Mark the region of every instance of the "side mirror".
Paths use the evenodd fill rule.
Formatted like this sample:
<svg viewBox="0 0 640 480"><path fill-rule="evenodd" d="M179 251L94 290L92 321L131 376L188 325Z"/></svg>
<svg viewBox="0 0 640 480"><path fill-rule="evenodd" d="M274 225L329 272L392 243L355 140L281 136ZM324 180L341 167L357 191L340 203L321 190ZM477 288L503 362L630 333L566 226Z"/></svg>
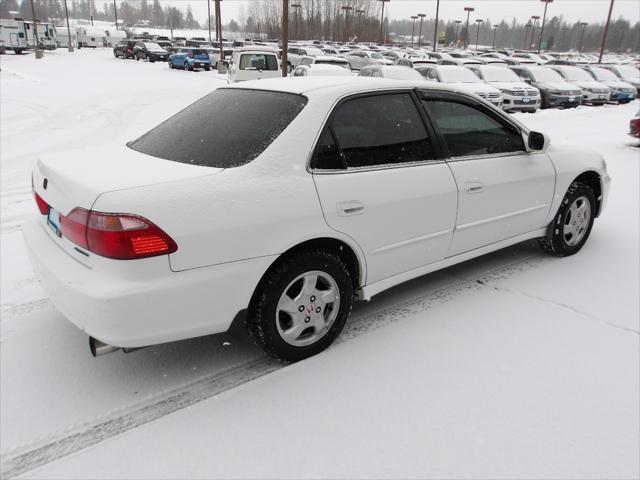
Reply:
<svg viewBox="0 0 640 480"><path fill-rule="evenodd" d="M528 148L533 151L541 151L545 150L548 142L544 134L536 131L530 131L528 138Z"/></svg>
<svg viewBox="0 0 640 480"><path fill-rule="evenodd" d="M524 78L523 80L528 84L531 84L532 82L532 80L528 78Z"/></svg>

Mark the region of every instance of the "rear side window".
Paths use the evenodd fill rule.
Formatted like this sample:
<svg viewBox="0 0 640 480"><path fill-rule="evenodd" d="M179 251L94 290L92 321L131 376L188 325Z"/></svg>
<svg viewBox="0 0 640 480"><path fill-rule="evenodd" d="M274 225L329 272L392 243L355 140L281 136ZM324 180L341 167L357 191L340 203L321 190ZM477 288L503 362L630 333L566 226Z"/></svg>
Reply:
<svg viewBox="0 0 640 480"><path fill-rule="evenodd" d="M255 54L242 54L239 67L240 70L251 70L274 71L278 70L277 60L275 55Z"/></svg>
<svg viewBox="0 0 640 480"><path fill-rule="evenodd" d="M432 144L420 115L409 92L356 98L345 102L338 106L332 117L330 125L326 127L316 149L315 168L324 169L370 167L373 166L398 164L431 160L435 158Z"/></svg>
<svg viewBox="0 0 640 480"><path fill-rule="evenodd" d="M428 110L433 121L444 138L449 150L451 157L459 157L525 151L524 142L520 133L515 127L500 122L476 108L459 102L443 100L432 100L427 102Z"/></svg>
<svg viewBox="0 0 640 480"><path fill-rule="evenodd" d="M249 163L264 151L282 132L306 105L307 101L305 97L293 94L277 92L241 89L219 89L202 98L128 145L131 148L142 153L168 160L189 164L222 168L236 167Z"/></svg>

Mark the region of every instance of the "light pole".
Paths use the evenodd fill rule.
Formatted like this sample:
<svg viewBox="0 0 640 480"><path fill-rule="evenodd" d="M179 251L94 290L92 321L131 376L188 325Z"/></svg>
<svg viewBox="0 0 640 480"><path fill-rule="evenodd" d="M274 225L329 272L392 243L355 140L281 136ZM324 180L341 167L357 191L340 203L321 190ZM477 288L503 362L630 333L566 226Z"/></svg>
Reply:
<svg viewBox="0 0 640 480"><path fill-rule="evenodd" d="M223 0L215 0L215 6L216 28L216 37L218 42L219 54L219 58L221 63L224 59L224 51L222 41L223 36L222 35L222 28L221 11L220 2Z"/></svg>
<svg viewBox="0 0 640 480"><path fill-rule="evenodd" d="M208 22L208 37L210 44L212 40L211 37L211 19L210 4L210 0L206 0L207 2ZM114 1L114 6L115 4L115 0Z"/></svg>
<svg viewBox="0 0 640 480"><path fill-rule="evenodd" d="M412 21L413 19L412 30L412 40L411 45L413 49L414 43L414 38L415 26L415 22L418 17L414 15L415 16L411 16Z"/></svg>
<svg viewBox="0 0 640 480"><path fill-rule="evenodd" d="M468 37L469 19L470 13L476 10L472 7L465 7L464 9L467 13L466 27L465 30L464 49L466 50L468 46Z"/></svg>
<svg viewBox="0 0 640 480"><path fill-rule="evenodd" d="M540 0L545 3L545 6L543 16L543 20L539 40L537 53L539 54L541 50L541 47L543 36L545 24L548 4L553 2L553 0Z"/></svg>
<svg viewBox="0 0 640 480"><path fill-rule="evenodd" d="M74 49L72 43L70 31L69 20L67 2L67 0L64 0L65 14L66 18L66 22L68 33L68 51L73 53ZM117 27L117 20L116 22L116 29Z"/></svg>
<svg viewBox="0 0 640 480"><path fill-rule="evenodd" d="M527 47L527 50L529 50L533 44L534 43L534 39L535 33L537 27L537 23L540 18L540 16L532 16L533 24L531 35L531 39Z"/></svg>
<svg viewBox="0 0 640 480"><path fill-rule="evenodd" d="M93 20L91 0L88 0L88 2L90 17L91 25L94 26L94 22Z"/></svg>
<svg viewBox="0 0 640 480"><path fill-rule="evenodd" d="M529 20L525 26L525 36L523 46L523 50L526 50L527 46L527 42L529 38L529 31L532 25L531 21Z"/></svg>
<svg viewBox="0 0 640 480"><path fill-rule="evenodd" d="M34 0L30 0L32 12L34 29L35 47L35 59L39 59L43 58L43 52L40 48L39 40L38 36L37 27L37 22L40 20L37 20L35 11Z"/></svg>
<svg viewBox="0 0 640 480"><path fill-rule="evenodd" d="M600 64L602 61L603 56L609 27L611 17L613 8L614 0L611 0L607 19L601 45L598 62Z"/></svg>
<svg viewBox="0 0 640 480"><path fill-rule="evenodd" d="M435 23L434 32L433 49L434 53L436 51L437 41L438 26L439 16L439 6L440 0L437 0L436 13Z"/></svg>
<svg viewBox="0 0 640 480"><path fill-rule="evenodd" d="M454 45L457 49L459 38L459 30L460 24L463 22L460 20L455 20L456 27L455 34L455 43Z"/></svg>
<svg viewBox="0 0 640 480"><path fill-rule="evenodd" d="M114 9L115 23L116 30L118 30L118 26L117 9L116 0L113 0L114 5ZM65 1L65 10L66 8L66 0Z"/></svg>
<svg viewBox="0 0 640 480"><path fill-rule="evenodd" d="M477 25L476 45L475 51L476 50L477 52L478 48L479 32L480 24L484 21L481 19L476 19L475 21Z"/></svg>
<svg viewBox="0 0 640 480"><path fill-rule="evenodd" d="M351 6L344 5L340 8L345 12L345 34L344 32L345 37L345 41L349 42L349 18L348 13L354 8Z"/></svg>
<svg viewBox="0 0 640 480"><path fill-rule="evenodd" d="M419 33L418 44L418 48L422 47L421 46L421 34L422 30L423 20L426 16L426 14L417 14L417 15L420 19Z"/></svg>
<svg viewBox="0 0 640 480"><path fill-rule="evenodd" d="M582 50L583 40L585 28L588 24L587 22L581 22L578 24L582 27L581 34L578 51L580 54Z"/></svg>
<svg viewBox="0 0 640 480"><path fill-rule="evenodd" d="M381 2L382 2L382 12L381 16L380 35L380 45L384 44L384 13L385 3L389 2L391 0L377 0Z"/></svg>
<svg viewBox="0 0 640 480"><path fill-rule="evenodd" d="M361 32L362 20L363 15L365 14L365 10L361 9L357 9L356 11L357 17L356 36L360 37L359 36Z"/></svg>
<svg viewBox="0 0 640 480"><path fill-rule="evenodd" d="M289 12L289 0L283 0L283 7L282 30L282 44L281 67L282 77L287 77L288 73L288 34Z"/></svg>
<svg viewBox="0 0 640 480"><path fill-rule="evenodd" d="M492 49L495 49L496 39L496 35L499 25L498 26L497 24L492 26L494 32L493 37Z"/></svg>
<svg viewBox="0 0 640 480"><path fill-rule="evenodd" d="M301 4L291 4L291 7L295 9L295 37L298 41L301 37L300 32L300 13L302 6Z"/></svg>
<svg viewBox="0 0 640 480"><path fill-rule="evenodd" d="M558 50L561 50L562 46L564 43L567 30L569 30L569 28L565 26L566 27L562 27L561 30L562 33L560 42L558 46Z"/></svg>

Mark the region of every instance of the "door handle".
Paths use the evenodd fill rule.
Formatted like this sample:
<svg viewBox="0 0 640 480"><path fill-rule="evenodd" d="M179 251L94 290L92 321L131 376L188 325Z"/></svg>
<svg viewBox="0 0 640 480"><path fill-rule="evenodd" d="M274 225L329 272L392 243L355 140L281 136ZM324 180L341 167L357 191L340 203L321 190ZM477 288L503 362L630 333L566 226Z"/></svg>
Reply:
<svg viewBox="0 0 640 480"><path fill-rule="evenodd" d="M479 182L467 182L466 185L467 193L471 194L475 193L479 193L483 191L483 184Z"/></svg>
<svg viewBox="0 0 640 480"><path fill-rule="evenodd" d="M358 215L363 213L365 207L361 202L357 201L344 201L346 202L341 202L337 204L337 209L340 216L345 216Z"/></svg>

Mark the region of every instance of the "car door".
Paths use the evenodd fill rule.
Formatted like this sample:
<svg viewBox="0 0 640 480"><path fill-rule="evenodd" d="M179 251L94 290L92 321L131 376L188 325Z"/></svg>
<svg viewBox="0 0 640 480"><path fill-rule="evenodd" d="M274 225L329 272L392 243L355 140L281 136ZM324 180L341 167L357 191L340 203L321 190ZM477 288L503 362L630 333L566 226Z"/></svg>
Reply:
<svg viewBox="0 0 640 480"><path fill-rule="evenodd" d="M367 265L367 285L381 280L442 259L447 252L455 223L457 191L453 176L442 155L415 95L410 89L349 97L336 106L319 139L310 165L325 219L330 227L353 238L365 253Z"/></svg>
<svg viewBox="0 0 640 480"><path fill-rule="evenodd" d="M458 186L458 208L456 226L448 256L452 256L542 228L549 212L555 188L555 169L549 157L544 152L527 152L521 130L507 118L473 98L458 94L421 90L421 98L435 129L443 140L449 155L448 162Z"/></svg>

